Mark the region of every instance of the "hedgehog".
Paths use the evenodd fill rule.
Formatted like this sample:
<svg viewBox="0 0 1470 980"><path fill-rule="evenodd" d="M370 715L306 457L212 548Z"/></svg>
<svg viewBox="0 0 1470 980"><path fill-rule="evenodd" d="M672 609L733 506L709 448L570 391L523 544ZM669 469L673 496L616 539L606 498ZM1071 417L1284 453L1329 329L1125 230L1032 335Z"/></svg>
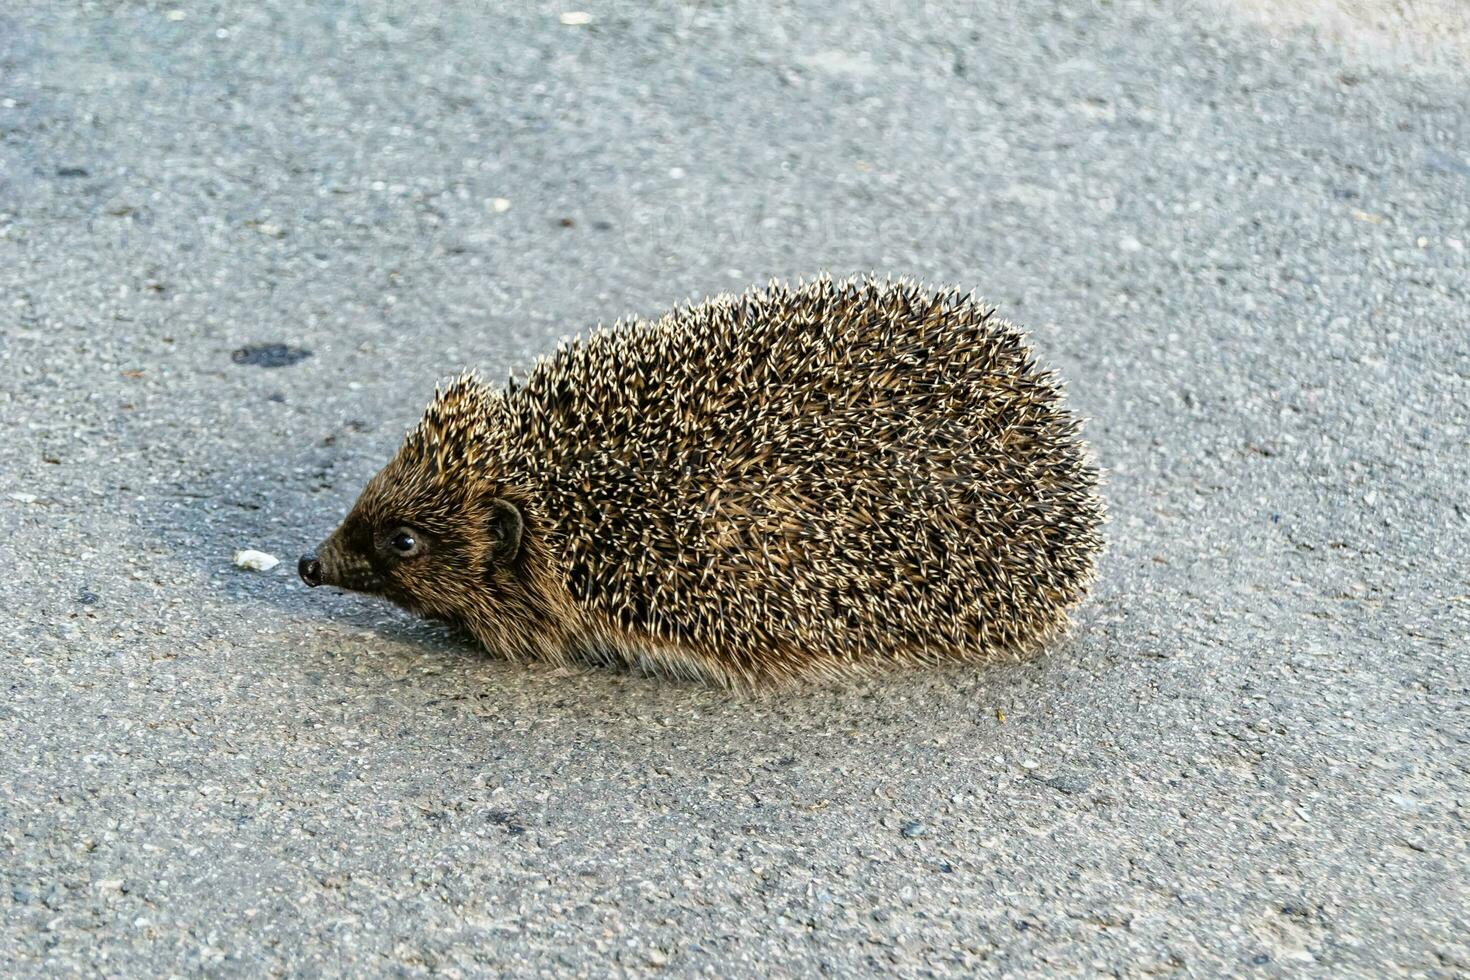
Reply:
<svg viewBox="0 0 1470 980"><path fill-rule="evenodd" d="M865 673L886 666L971 662L1032 652L1063 628L1094 577L1104 518L1097 469L1054 374L1039 367L1023 332L973 295L891 278L820 279L720 296L676 309L655 321L629 319L565 341L518 379L493 387L470 370L440 389L390 462L370 480L340 526L298 564L303 581L384 597L416 615L457 623L493 655L519 661L613 665L740 689Z"/></svg>

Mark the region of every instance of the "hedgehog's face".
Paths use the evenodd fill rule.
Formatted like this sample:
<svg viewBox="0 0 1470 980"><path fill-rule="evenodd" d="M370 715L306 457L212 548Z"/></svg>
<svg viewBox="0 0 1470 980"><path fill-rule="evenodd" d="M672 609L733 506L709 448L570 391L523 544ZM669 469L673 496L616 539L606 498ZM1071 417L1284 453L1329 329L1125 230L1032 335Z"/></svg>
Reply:
<svg viewBox="0 0 1470 980"><path fill-rule="evenodd" d="M381 596L419 615L463 621L471 610L483 610L494 604L494 593L510 584L517 572L524 527L521 508L483 487L424 483L395 460L368 484L342 525L320 545L315 554L301 557L298 572L308 585L332 585L348 590Z"/></svg>

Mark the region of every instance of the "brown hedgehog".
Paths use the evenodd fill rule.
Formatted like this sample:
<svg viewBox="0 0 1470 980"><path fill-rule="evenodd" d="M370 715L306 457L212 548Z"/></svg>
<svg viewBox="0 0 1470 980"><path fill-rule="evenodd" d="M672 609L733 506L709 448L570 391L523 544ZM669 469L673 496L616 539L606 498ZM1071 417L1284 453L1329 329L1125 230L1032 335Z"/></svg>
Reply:
<svg viewBox="0 0 1470 980"><path fill-rule="evenodd" d="M652 321L624 322L567 343L501 391L466 373L437 395L391 462L369 482L345 522L298 566L303 581L381 595L417 614L458 622L494 654L514 659L614 663L736 687L864 671L890 664L972 660L1029 649L1058 629L1087 589L1101 545L1098 476L1052 374L1038 368L1021 332L972 297L900 281L822 279L707 300Z"/></svg>

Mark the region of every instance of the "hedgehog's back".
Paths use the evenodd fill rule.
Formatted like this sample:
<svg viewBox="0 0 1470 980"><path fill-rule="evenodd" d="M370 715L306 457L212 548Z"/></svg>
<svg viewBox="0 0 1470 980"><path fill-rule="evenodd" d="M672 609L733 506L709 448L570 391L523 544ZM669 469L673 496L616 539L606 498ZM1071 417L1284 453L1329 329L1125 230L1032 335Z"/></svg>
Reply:
<svg viewBox="0 0 1470 980"><path fill-rule="evenodd" d="M821 280L788 289L780 286L678 310L658 322L625 324L568 345L539 365L511 399L519 468L545 497L571 594L606 628L609 642L641 648L654 660L735 681L854 669L894 660L970 658L1024 647L1060 624L1086 587L1100 543L1097 477L1051 375L1036 368L1021 333L969 297L902 282Z"/></svg>

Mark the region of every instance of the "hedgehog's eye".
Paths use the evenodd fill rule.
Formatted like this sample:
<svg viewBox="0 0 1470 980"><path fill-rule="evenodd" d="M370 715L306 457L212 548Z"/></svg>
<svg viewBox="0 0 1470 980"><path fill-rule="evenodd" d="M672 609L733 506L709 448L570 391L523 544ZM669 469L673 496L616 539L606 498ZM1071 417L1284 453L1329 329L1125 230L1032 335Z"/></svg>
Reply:
<svg viewBox="0 0 1470 980"><path fill-rule="evenodd" d="M408 558L417 556L425 551L425 543L421 535L407 527L400 527L393 530L387 539L387 549L399 558Z"/></svg>

